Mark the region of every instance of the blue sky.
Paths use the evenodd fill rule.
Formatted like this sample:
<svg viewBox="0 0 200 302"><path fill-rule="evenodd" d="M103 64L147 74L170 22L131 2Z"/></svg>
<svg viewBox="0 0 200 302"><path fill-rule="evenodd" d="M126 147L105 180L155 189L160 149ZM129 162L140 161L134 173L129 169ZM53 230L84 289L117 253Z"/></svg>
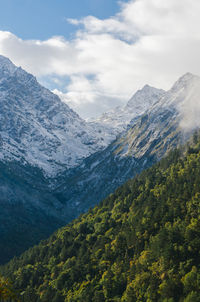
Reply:
<svg viewBox="0 0 200 302"><path fill-rule="evenodd" d="M116 14L119 10L119 4L117 0L0 0L0 30L9 31L22 38L23 39L47 39L56 35L60 35L70 39L75 32L76 28L65 20L68 18L72 18L79 19L89 15L96 16L97 18L104 19ZM125 2L128 0L123 0L120 2Z"/></svg>

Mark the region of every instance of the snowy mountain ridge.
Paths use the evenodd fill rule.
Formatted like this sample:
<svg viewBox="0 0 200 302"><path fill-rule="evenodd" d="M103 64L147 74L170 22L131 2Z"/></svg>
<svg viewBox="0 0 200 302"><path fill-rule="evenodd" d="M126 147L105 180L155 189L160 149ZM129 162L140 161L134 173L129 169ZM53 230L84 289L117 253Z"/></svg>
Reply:
<svg viewBox="0 0 200 302"><path fill-rule="evenodd" d="M136 119L130 130L121 136L118 151L119 149L118 156L120 157L133 156L137 158L140 158L146 154L146 152L150 152L159 154L159 149L164 143L161 138L168 137L169 142L176 132L180 134L178 136L183 143L196 128L200 127L200 122L199 118L200 114L200 77L190 73L186 73L176 81L170 90L165 92L161 98L150 108L146 110L144 114ZM158 156L158 160L164 155ZM157 143L159 147L155 149ZM145 143L141 143L142 139ZM155 146L152 149L151 145ZM141 124L143 128L141 129Z"/></svg>
<svg viewBox="0 0 200 302"><path fill-rule="evenodd" d="M138 91L124 108L118 108L117 112L105 114L103 118L91 123L86 122L65 103L60 100L59 97L40 85L37 81L35 77L25 71L21 68L16 66L7 58L0 56L0 103L1 107L0 120L0 145L1 147L0 160L17 160L37 166L44 170L47 175L54 176L62 171L79 165L83 159L98 151L107 147L116 137L116 135L125 130L130 120L148 108L162 96L164 92L146 85L141 91Z"/></svg>
<svg viewBox="0 0 200 302"><path fill-rule="evenodd" d="M85 158L104 149L113 141L130 127L136 123L138 118L148 111L152 113L167 107L171 110L176 107L178 113L183 117L184 122L180 123L183 127L192 127L193 120L197 120L196 115L200 114L200 105L195 107L195 110L190 110L191 99L198 104L198 96L200 93L200 78L189 73L181 77L168 92L145 85L142 89L137 91L129 101L126 106L117 108L104 114L98 119L91 122L86 122L65 103L61 101L59 97L40 85L37 81L35 77L25 71L21 68L16 66L7 58L0 56L0 103L1 107L0 120L0 160L10 161L15 160L26 163L41 168L49 176L53 177L67 169L79 166ZM125 156L130 148L126 147L121 154ZM150 129L154 126L149 125Z"/></svg>
<svg viewBox="0 0 200 302"><path fill-rule="evenodd" d="M20 160L40 167L48 174L53 174L57 173L64 168L69 168L78 165L81 160L89 155L106 147L111 140L111 138L95 130L92 126L88 124L54 94L39 84L34 76L17 67L7 58L0 56L0 103L1 107L0 120L0 142L1 148L0 159L9 160Z"/></svg>
<svg viewBox="0 0 200 302"><path fill-rule="evenodd" d="M59 181L58 191L62 196L68 213L71 208L79 214L102 200L117 188L131 178L162 158L170 151L186 142L196 128L200 127L200 122L199 118L200 114L200 77L187 73L180 78L172 87L169 91L165 92L161 98L150 108L134 119L133 123L123 132L105 149L85 159L80 166L69 173L66 172ZM186 116L189 111L190 118L191 114L187 107L192 107L193 118L189 119L190 123L190 127L185 127Z"/></svg>
<svg viewBox="0 0 200 302"><path fill-rule="evenodd" d="M124 131L133 119L143 114L147 110L153 106L157 101L165 95L165 90L155 88L148 85L145 85L142 89L137 91L123 108L119 106L114 109L110 111L105 113L95 120L93 121L94 125L95 123L102 127L110 128L111 133L115 136Z"/></svg>

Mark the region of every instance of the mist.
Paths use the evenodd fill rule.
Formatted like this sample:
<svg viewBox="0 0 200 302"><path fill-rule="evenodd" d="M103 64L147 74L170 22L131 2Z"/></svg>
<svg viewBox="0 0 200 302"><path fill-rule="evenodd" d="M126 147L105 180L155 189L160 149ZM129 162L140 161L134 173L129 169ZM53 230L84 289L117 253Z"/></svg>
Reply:
<svg viewBox="0 0 200 302"><path fill-rule="evenodd" d="M178 108L181 116L180 126L185 132L189 132L195 129L200 127L200 77L195 76L192 80L190 84L186 87L184 100Z"/></svg>

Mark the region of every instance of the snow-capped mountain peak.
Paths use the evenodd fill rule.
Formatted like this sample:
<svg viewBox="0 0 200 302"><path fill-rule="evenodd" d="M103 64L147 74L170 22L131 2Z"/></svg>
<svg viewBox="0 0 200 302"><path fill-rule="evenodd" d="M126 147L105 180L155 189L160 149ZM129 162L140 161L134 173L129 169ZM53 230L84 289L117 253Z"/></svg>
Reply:
<svg viewBox="0 0 200 302"><path fill-rule="evenodd" d="M6 75L14 73L17 69L17 67L10 61L11 60L1 55L0 56L0 76L4 75L8 74Z"/></svg>
<svg viewBox="0 0 200 302"><path fill-rule="evenodd" d="M125 108L132 110L145 111L147 107L148 108L151 107L159 98L163 96L165 92L164 90L155 88L148 85L145 85L142 89L137 91L128 102Z"/></svg>
<svg viewBox="0 0 200 302"><path fill-rule="evenodd" d="M119 107L119 106L112 110L108 112L103 114L100 118L96 119L95 122L100 124L100 125L105 127L110 128L111 133L115 136L127 128L128 124L136 117L142 114L147 110L152 107L152 105L156 103L160 98L164 96L165 92L164 90L155 88L148 85L145 85L142 89L137 91L128 102L124 107Z"/></svg>
<svg viewBox="0 0 200 302"><path fill-rule="evenodd" d="M187 104L192 105L188 100L194 99L197 105L200 87L200 78L189 73L181 77L168 92L146 85L141 90L137 91L124 107L118 107L111 111L103 114L100 118L90 123L86 122L65 103L61 101L59 97L39 84L34 76L28 73L21 68L16 66L7 58L0 56L0 104L1 108L0 117L0 160L17 160L23 162L27 162L32 165L41 168L49 175L54 175L69 168L79 165L83 159L98 151L102 150L110 144L116 137L120 133L127 129L127 125L133 124L136 117L140 116L149 110L153 112L160 108L176 108L182 115L185 119L185 112L189 112L191 116L200 113L199 104L192 114Z"/></svg>
<svg viewBox="0 0 200 302"><path fill-rule="evenodd" d="M184 90L195 83L195 82L200 80L200 77L189 72L186 73L177 80L174 84L171 89L171 91L180 91L181 89L185 89Z"/></svg>
<svg viewBox="0 0 200 302"><path fill-rule="evenodd" d="M179 78L174 84L171 89L164 94L162 98L160 98L159 102L153 106L153 110L157 110L157 108L162 107L168 107L169 109L176 108L180 114L183 107L184 106L192 106L195 94L198 99L199 99L200 89L200 77L191 73L188 72ZM199 107L198 105L199 101L196 102L197 107Z"/></svg>
<svg viewBox="0 0 200 302"><path fill-rule="evenodd" d="M0 104L1 108L0 117L0 138L1 146L0 159L5 160L20 160L41 168L48 174L54 174L66 168L75 166L84 158L108 145L107 139L99 132L97 132L74 112L69 106L61 101L58 96L42 86L37 82L36 78L19 67L17 67L7 58L0 56Z"/></svg>

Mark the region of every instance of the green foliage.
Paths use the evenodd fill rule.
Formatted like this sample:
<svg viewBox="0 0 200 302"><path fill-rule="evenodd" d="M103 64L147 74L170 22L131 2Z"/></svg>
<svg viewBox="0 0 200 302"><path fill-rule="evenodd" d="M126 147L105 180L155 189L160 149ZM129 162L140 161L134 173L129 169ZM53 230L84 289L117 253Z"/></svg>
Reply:
<svg viewBox="0 0 200 302"><path fill-rule="evenodd" d="M12 302L16 301L16 302L20 300L17 298L17 294L15 293L11 284L7 279L1 276L0 277L0 301L11 301L9 302L14 301Z"/></svg>
<svg viewBox="0 0 200 302"><path fill-rule="evenodd" d="M200 149L199 138L195 133L194 144L186 151L176 150L160 162L119 188L99 205L55 233L50 238L24 253L20 258L13 260L1 269L3 274L11 279L16 289L24 292L24 301L40 301L44 302L49 301L67 302L78 301L90 302L117 301L129 302L140 301L191 302L200 301L200 265L199 261L200 245Z"/></svg>

